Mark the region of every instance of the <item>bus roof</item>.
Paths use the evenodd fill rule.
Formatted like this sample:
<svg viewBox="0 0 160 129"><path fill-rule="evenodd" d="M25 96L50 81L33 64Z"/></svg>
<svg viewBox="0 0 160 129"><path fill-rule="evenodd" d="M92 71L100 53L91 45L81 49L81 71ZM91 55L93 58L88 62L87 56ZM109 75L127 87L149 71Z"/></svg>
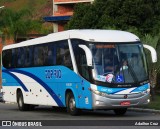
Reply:
<svg viewBox="0 0 160 129"><path fill-rule="evenodd" d="M131 33L123 31L115 30L105 30L89 29L87 29L82 30L71 30L60 32L49 34L49 35L38 38L33 39L21 42L16 44L8 45L4 47L3 46L3 50L8 49L20 47L33 45L45 43L49 43L50 42L63 40L68 39L81 39L87 41L94 42L98 42L115 43L130 42L134 42L139 41L139 38L135 35Z"/></svg>

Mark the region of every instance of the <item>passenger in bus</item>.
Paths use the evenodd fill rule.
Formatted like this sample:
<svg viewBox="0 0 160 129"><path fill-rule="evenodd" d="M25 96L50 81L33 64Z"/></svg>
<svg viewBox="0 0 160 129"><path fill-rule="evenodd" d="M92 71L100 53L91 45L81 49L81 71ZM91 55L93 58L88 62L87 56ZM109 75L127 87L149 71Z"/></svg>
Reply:
<svg viewBox="0 0 160 129"><path fill-rule="evenodd" d="M48 46L44 46L46 47L43 47L42 57L43 61L43 65L47 66L48 64Z"/></svg>
<svg viewBox="0 0 160 129"><path fill-rule="evenodd" d="M67 51L64 56L63 59L63 61L64 65L70 68L72 67L72 64L70 55L69 51Z"/></svg>
<svg viewBox="0 0 160 129"><path fill-rule="evenodd" d="M48 52L48 56L47 65L53 65L53 57L54 59L52 51L50 49Z"/></svg>
<svg viewBox="0 0 160 129"><path fill-rule="evenodd" d="M105 68L105 73L112 72L114 71L113 60L110 58L105 58L105 64L104 62L105 66L104 64Z"/></svg>
<svg viewBox="0 0 160 129"><path fill-rule="evenodd" d="M129 65L127 60L126 59L122 59L122 64L120 68L120 70L117 74L117 75L121 75L123 79L124 78L125 78L125 82L128 83L135 81L133 80L134 78L132 77L134 76L130 74L132 73L130 68L130 71L128 65Z"/></svg>

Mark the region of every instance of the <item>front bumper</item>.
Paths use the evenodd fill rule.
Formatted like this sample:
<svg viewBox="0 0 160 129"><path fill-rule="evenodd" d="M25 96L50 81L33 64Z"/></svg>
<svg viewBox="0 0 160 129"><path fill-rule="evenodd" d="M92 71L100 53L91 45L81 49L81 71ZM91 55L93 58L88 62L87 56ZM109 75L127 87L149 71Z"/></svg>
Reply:
<svg viewBox="0 0 160 129"><path fill-rule="evenodd" d="M94 93L92 93L93 102L92 100L93 109L109 109L124 108L138 106L146 104L150 103L149 102L150 94L148 93L142 94L144 93L128 94L126 99L124 96L126 95L121 94L123 95L116 94L112 94L107 97L105 97L98 95ZM130 104L131 105L121 105L122 102L126 102L126 101L128 102L129 100Z"/></svg>

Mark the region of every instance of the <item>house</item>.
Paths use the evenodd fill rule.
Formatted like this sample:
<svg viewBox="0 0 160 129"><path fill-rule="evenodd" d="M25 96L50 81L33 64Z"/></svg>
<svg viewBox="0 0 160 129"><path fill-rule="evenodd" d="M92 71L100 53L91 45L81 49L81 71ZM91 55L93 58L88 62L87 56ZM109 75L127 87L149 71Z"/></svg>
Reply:
<svg viewBox="0 0 160 129"><path fill-rule="evenodd" d="M74 6L78 3L91 3L95 0L53 0L53 16L48 16L44 17L44 20L47 22L52 22L53 24L53 32L57 32L65 30L64 29L64 27L66 24L70 19L73 14L74 10Z"/></svg>

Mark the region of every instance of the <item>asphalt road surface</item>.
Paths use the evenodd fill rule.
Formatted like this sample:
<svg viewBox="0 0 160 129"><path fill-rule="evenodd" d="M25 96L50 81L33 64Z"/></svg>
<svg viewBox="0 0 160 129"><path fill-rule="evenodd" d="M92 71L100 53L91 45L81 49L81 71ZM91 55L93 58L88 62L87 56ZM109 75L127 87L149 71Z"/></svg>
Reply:
<svg viewBox="0 0 160 129"><path fill-rule="evenodd" d="M103 128L105 129L109 127L110 129L114 129L116 128L120 129L124 129L128 128L128 127L126 123L128 122L137 121L135 122L140 122L143 124L145 124L141 122L154 122L159 120L160 121L160 114L151 113L143 112L127 111L127 113L123 116L116 116L113 111L83 111L83 113L79 116L72 116L67 113L65 109L61 108L53 108L49 106L40 106L36 107L34 111L28 111L22 112L18 110L17 104L14 104L0 103L0 120L2 121L6 120L19 121L30 121L34 120L35 121L39 121L46 120L50 122L57 122L57 126L49 127L50 126L40 127L38 128L42 128L49 129L47 128L72 129L76 129L74 128L82 129L86 128L89 129L94 129L99 128L97 129ZM143 129L141 128L147 129L156 128L158 129L160 126L135 126L131 125L129 128L132 129L132 128L137 129ZM71 123L73 123L74 122L82 122L82 125L76 126L72 126ZM107 126L103 125L105 121L111 121L111 126ZM60 124L63 122L69 122L70 124L71 125L65 126ZM114 122L121 122L122 124L121 126L115 126ZM102 122L102 125L98 125L100 124L97 122ZM89 126L91 121L92 126ZM1 128L7 128L5 127L0 127ZM32 128L34 127L30 127L28 128ZM160 123L160 122L158 122L159 125ZM88 123L89 125L86 124Z"/></svg>

